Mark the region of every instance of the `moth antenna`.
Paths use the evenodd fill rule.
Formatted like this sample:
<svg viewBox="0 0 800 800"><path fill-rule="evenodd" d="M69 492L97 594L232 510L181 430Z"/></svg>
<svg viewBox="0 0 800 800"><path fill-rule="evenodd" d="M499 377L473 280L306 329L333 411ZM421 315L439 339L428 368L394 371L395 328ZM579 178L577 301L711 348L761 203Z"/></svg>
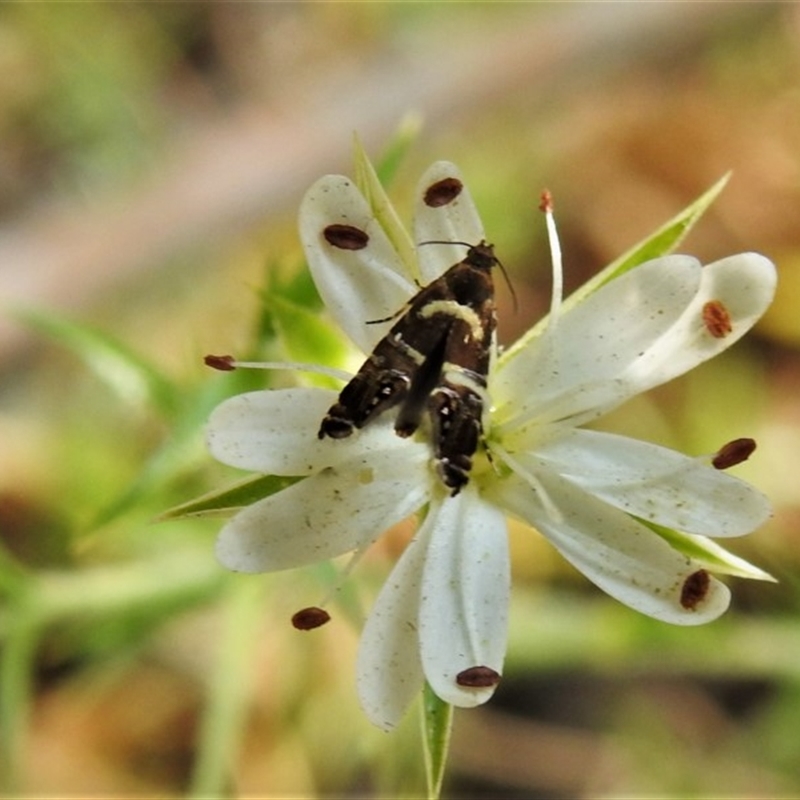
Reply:
<svg viewBox="0 0 800 800"><path fill-rule="evenodd" d="M406 308L408 306L404 306L393 314L387 317L373 320L368 320L364 323L368 325L384 323L394 319L400 316Z"/></svg>
<svg viewBox="0 0 800 800"><path fill-rule="evenodd" d="M475 246L467 242L454 240L428 240L428 241L419 242L419 246L436 244L443 245L458 245L463 246L469 248Z"/></svg>
<svg viewBox="0 0 800 800"><path fill-rule="evenodd" d="M502 262L498 258L497 263L503 275L505 281L511 294L514 312L516 314L519 309L517 296L512 283L506 270Z"/></svg>

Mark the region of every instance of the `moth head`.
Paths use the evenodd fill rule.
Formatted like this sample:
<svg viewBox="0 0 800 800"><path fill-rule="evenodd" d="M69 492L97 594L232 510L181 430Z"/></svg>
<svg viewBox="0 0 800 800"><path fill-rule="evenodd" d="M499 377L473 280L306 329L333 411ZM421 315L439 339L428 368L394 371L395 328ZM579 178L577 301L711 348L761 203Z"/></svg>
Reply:
<svg viewBox="0 0 800 800"><path fill-rule="evenodd" d="M518 305L515 291L503 264L494 254L494 246L483 240L475 246L466 242L458 241L430 240L419 243L419 246L428 245L460 245L468 248L464 261L474 268L482 270L489 271L497 265L500 269L511 294L515 312L517 311Z"/></svg>

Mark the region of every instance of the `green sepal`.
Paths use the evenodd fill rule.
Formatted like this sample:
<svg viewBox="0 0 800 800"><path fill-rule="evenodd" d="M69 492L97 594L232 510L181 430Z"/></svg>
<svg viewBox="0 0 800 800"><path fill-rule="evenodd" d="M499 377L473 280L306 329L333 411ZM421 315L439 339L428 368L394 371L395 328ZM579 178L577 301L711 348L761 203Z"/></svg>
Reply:
<svg viewBox="0 0 800 800"><path fill-rule="evenodd" d="M74 322L55 313L36 310L17 311L17 316L29 326L53 339L76 355L108 386L124 401L138 407L154 406L166 413L172 412L179 404L177 392L170 381L149 363L127 346L111 338L108 334L83 323Z"/></svg>
<svg viewBox="0 0 800 800"><path fill-rule="evenodd" d="M374 216L383 229L406 268L409 278L418 283L420 279L420 275L413 243L383 187L375 169L357 137L354 137L354 182L366 199Z"/></svg>
<svg viewBox="0 0 800 800"><path fill-rule="evenodd" d="M714 541L703 536L689 534L658 525L650 521L635 517L638 521L663 539L674 549L699 563L711 572L755 580L776 581L773 576L723 548Z"/></svg>
<svg viewBox="0 0 800 800"><path fill-rule="evenodd" d="M162 512L155 520L159 522L194 517L226 516L264 498L281 491L304 478L293 477L266 475L247 479L224 489L211 492Z"/></svg>

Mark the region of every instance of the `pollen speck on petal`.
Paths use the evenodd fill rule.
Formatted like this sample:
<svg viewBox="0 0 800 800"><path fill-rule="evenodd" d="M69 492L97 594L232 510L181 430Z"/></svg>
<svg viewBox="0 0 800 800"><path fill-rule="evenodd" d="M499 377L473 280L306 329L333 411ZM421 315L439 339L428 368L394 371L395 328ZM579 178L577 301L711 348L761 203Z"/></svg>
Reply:
<svg viewBox="0 0 800 800"><path fill-rule="evenodd" d="M711 300L704 304L702 310L702 319L707 331L715 338L724 338L732 332L733 328L730 314L724 304L719 300Z"/></svg>
<svg viewBox="0 0 800 800"><path fill-rule="evenodd" d="M710 575L706 570L700 569L688 576L684 582L681 590L680 601L682 607L688 610L695 610L708 594L710 586Z"/></svg>

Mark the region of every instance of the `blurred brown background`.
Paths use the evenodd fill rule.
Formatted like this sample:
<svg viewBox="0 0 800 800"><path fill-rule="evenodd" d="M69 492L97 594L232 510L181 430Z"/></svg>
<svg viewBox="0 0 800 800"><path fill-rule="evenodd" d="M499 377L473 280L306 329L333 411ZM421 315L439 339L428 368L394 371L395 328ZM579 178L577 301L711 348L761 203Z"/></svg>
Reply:
<svg viewBox="0 0 800 800"><path fill-rule="evenodd" d="M779 265L779 295L770 314L734 353L642 401L613 425L694 453L710 452L724 440L753 435L760 450L738 473L771 495L777 511L771 525L731 548L780 577L778 585L733 583L735 605L727 618L703 631L672 630L629 614L572 573L528 533L515 532L515 601L507 676L493 703L457 717L448 793L451 797L706 796L794 796L799 792L800 640L797 595L797 493L800 253L800 5L767 3L100 3L19 3L0 6L0 528L2 543L0 703L7 795L199 797L213 782L197 757L210 725L204 711L228 651L242 656L241 718L227 720L225 796L416 796L422 776L414 723L391 739L361 723L351 683L355 631L341 626L298 642L283 621L318 590L310 572L298 597L290 575L241 588L212 562L213 522L165 529L147 523L159 510L212 487L221 474L202 453L201 416L153 414L120 372L95 378L52 329L21 320L17 312L33 308L87 324L129 347L168 376L176 396L202 392L210 380L199 362L206 352L236 352L248 343L269 264L299 258L293 218L302 193L321 173L349 171L353 132L377 158L402 126L420 127L395 189L403 209L420 170L439 157L459 163L521 299L519 313L504 307L500 335L510 342L548 307L548 254L536 205L542 187L554 193L570 289L670 218L730 169L730 185L684 246L705 261L743 250L762 251ZM174 435L184 424L185 450L155 463L151 455ZM103 514L132 484L142 491L118 513ZM251 639L223 623L240 617L246 607ZM139 484L142 467L159 478ZM374 581L387 570L379 557Z"/></svg>

